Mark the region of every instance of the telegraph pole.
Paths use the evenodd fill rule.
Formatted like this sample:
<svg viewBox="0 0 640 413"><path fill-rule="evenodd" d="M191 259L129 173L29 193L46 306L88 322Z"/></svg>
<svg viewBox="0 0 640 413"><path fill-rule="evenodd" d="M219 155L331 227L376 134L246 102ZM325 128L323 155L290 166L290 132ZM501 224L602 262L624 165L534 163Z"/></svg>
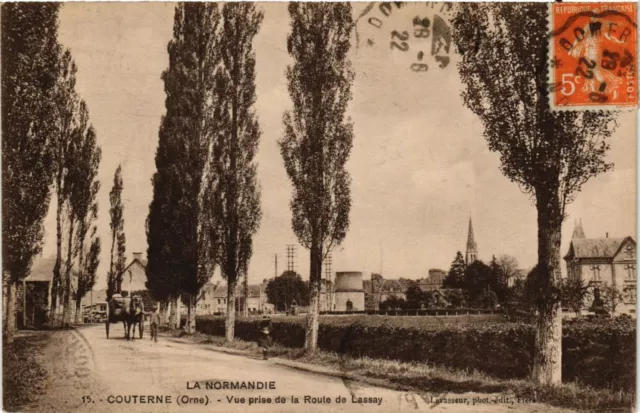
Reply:
<svg viewBox="0 0 640 413"><path fill-rule="evenodd" d="M286 246L287 256L287 271L291 271L295 272L295 268L296 250L295 245L291 244L290 244Z"/></svg>

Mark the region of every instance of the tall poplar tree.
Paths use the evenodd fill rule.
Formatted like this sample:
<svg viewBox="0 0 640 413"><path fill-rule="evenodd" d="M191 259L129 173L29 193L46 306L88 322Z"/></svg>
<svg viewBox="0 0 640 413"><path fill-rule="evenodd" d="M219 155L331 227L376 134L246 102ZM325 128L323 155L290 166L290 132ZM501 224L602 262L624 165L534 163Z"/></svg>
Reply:
<svg viewBox="0 0 640 413"><path fill-rule="evenodd" d="M100 150L97 146L95 131L89 122L89 113L85 101L80 101L75 121L68 152L67 172L68 178L63 193L68 200L67 217L68 226L67 239L67 254L66 263L62 286L63 290L63 314L62 319L63 325L71 325L71 298L75 294L76 287L74 267L74 260L77 256L78 247L81 243L80 237L85 237L88 227L86 221L89 211L95 208L97 215L97 205L94 205L95 197L99 188L99 183L95 182L101 155Z"/></svg>
<svg viewBox="0 0 640 413"><path fill-rule="evenodd" d="M125 259L126 246L126 242L124 230L124 207L122 202L123 182L121 165L119 165L114 174L113 185L109 195L110 203L110 222L111 236L110 265L107 277L107 300L110 300L112 295L121 291L122 276L126 263Z"/></svg>
<svg viewBox="0 0 640 413"><path fill-rule="evenodd" d="M345 168L353 143L353 125L345 115L347 105L351 98L351 88L354 76L348 56L353 22L350 3L290 3L291 32L287 40L287 48L294 61L287 69L288 90L294 107L284 114L284 136L279 142L286 171L293 185L293 194L290 204L292 212L292 228L300 243L310 251L310 309L307 321L305 347L313 351L317 348L318 331L319 299L322 265L325 255L345 238L349 225L349 215L351 203L350 190L350 176Z"/></svg>
<svg viewBox="0 0 640 413"><path fill-rule="evenodd" d="M43 222L48 210L54 168L52 147L54 139L51 130L54 97L60 47L57 40L59 3L7 3L2 5L1 34L1 47L2 63L1 68L2 164L2 251L4 296L6 300L3 328L6 343L12 343L15 326L15 294L17 283L28 276L34 258L41 250L43 235Z"/></svg>
<svg viewBox="0 0 640 413"><path fill-rule="evenodd" d="M50 320L54 321L58 303L63 271L63 227L64 211L67 205L67 193L66 189L69 176L67 169L69 164L69 146L74 128L75 116L78 109L79 99L75 91L76 76L77 68L68 49L62 55L58 69L58 77L56 85L54 108L54 163L54 187L57 202L56 209L56 260L54 265L51 291Z"/></svg>
<svg viewBox="0 0 640 413"><path fill-rule="evenodd" d="M77 261L76 279L73 288L76 307L75 309L76 323L80 321L81 300L95 282L95 270L91 267L99 265L95 261L98 257L88 256L87 253L99 253L100 247L100 240L96 236L96 228L93 224L98 217L98 210L97 195L100 188L100 182L96 179L101 159L101 149L97 144L97 138L94 128L89 126L84 134L80 135L80 140L76 154L77 166L70 175L73 179L77 180L75 193L70 197L70 209L77 223L77 228L75 236L74 255ZM90 245L87 252L87 236L89 236ZM94 261L88 263L89 259Z"/></svg>
<svg viewBox="0 0 640 413"><path fill-rule="evenodd" d="M210 159L211 202L213 210L211 239L219 243L217 261L220 265L222 275L227 281L227 305L225 334L227 341L233 341L235 320L235 296L237 283L242 274L247 275L248 266L253 250L252 236L257 232L261 218L260 195L255 159L260 137L260 130L254 107L256 98L255 89L255 55L252 42L259 30L263 17L252 2L224 3L222 11L223 22L218 49L221 57L221 65L216 72L214 83L214 100L215 104L214 127L215 134L213 150Z"/></svg>
<svg viewBox="0 0 640 413"><path fill-rule="evenodd" d="M561 231L566 205L575 199L581 188L590 178L606 171L612 167L605 159L609 146L607 142L615 128L615 113L590 111L552 111L549 106L548 85L548 5L539 3L462 3L454 11L452 31L453 38L462 56L458 68L463 84L462 98L465 105L479 117L484 127L484 135L490 150L500 153L502 173L533 197L537 211L538 235L538 259L535 283L537 316L533 378L538 384L555 384L561 382L561 359L562 317L560 305L561 269L560 251ZM505 36L505 33L526 33L526 36Z"/></svg>
<svg viewBox="0 0 640 413"><path fill-rule="evenodd" d="M169 66L162 76L167 97L165 101L166 111L161 123L156 161L157 171L153 178L154 192L148 222L148 285L159 294L158 289L167 289L174 305L179 294L188 294L188 319L187 330L191 332L195 327L195 305L198 291L213 273L208 226L203 205L207 190L205 166L211 150L212 124L211 96L214 72L218 62L215 44L215 35L219 22L219 12L217 3L179 3L175 9L173 38L168 44Z"/></svg>

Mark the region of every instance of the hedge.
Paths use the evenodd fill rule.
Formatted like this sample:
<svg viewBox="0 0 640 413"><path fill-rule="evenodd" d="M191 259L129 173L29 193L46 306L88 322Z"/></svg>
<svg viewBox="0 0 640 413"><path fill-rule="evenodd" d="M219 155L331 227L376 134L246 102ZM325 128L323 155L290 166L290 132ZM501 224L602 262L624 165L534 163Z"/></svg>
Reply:
<svg viewBox="0 0 640 413"><path fill-rule="evenodd" d="M323 350L356 357L365 357L427 363L463 370L477 370L499 378L524 378L530 375L533 363L535 326L524 323L515 323L464 325L445 325L438 329L423 329L407 327L379 326L368 326L360 321L347 325L334 325L323 320L320 325L318 346ZM564 382L577 382L599 388L630 391L635 391L635 322L629 318L619 317L615 319L565 321L563 327L563 360L562 373ZM304 346L305 333L303 320L274 320L272 322L272 336L275 342L285 347L300 348ZM248 341L256 341L260 336L263 319L238 319L236 323L235 333L237 338ZM224 318L198 317L197 330L208 335L224 336Z"/></svg>

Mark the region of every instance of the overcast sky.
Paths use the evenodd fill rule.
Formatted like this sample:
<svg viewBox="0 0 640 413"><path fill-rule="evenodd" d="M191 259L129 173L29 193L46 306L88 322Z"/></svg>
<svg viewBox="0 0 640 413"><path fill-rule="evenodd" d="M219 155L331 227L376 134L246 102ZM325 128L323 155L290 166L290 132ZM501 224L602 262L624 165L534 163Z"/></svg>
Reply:
<svg viewBox="0 0 640 413"><path fill-rule="evenodd" d="M429 55L431 42L411 37L408 52L390 48L391 31L411 31L414 16L433 18L434 10L417 3L386 18L376 9L358 23L359 47L351 53L356 76L349 111L355 126L355 141L348 167L352 177L351 227L344 242L333 254L333 271L382 272L385 277L423 278L430 268L448 269L457 250L464 252L469 217L472 216L480 260L489 261L492 255L509 254L515 256L523 268L531 268L536 262L536 212L531 199L499 172L499 156L487 149L479 120L462 105L455 55L448 67L441 70ZM60 42L71 50L78 66L77 90L88 105L101 151L98 235L104 240L97 289L105 288L109 261L109 196L116 167L122 164L124 184L123 200L128 259L134 251L146 253L145 221L152 195L151 178L155 170L154 160L165 96L160 75L168 67L167 45L172 35L174 3L66 3L60 13ZM274 275L274 255L278 253L278 272L286 267L286 244L298 244L290 228L291 214L288 206L291 190L276 142L282 135L282 112L290 107L284 72L290 60L285 48L289 24L285 3L262 3L265 19L255 41L257 60L257 113L263 133L257 158L262 194L263 220L254 241L254 252L249 269L250 282L258 282ZM635 156L635 114L631 111L619 117L621 127L611 141L610 160L616 163L613 171L587 182L576 202L568 207L568 217L563 227L562 253L566 252L575 219L581 218L587 237L635 235ZM43 256L55 256L55 200L46 221L47 236ZM298 246L297 271L308 278L308 251ZM423 50L429 71L417 74L408 68ZM378 17L383 26L378 29L366 22L369 17ZM354 16L358 16L367 3L355 3Z"/></svg>

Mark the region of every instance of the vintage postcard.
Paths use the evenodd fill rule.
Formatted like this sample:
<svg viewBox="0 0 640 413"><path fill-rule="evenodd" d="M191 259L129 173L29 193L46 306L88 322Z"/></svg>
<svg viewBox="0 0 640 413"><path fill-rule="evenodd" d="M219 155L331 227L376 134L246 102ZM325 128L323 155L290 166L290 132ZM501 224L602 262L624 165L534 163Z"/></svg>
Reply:
<svg viewBox="0 0 640 413"><path fill-rule="evenodd" d="M0 6L1 29L3 410L10 412L295 412L519 412L634 411L636 404L636 204L638 69L637 3L235 2L16 2Z"/></svg>

